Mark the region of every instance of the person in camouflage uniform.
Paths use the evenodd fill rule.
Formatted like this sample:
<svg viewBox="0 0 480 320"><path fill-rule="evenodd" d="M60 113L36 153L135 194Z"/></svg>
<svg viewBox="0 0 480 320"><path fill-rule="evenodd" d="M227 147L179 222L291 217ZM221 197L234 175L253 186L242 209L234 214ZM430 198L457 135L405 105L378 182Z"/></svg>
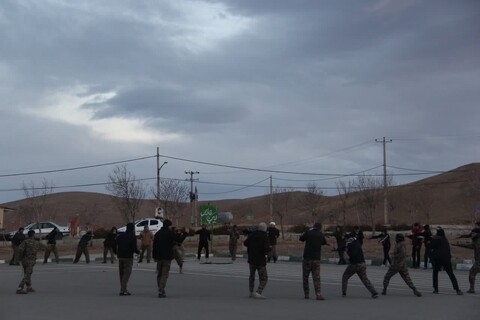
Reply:
<svg viewBox="0 0 480 320"><path fill-rule="evenodd" d="M474 254L475 260L469 272L469 277L470 289L466 292L469 293L475 293L474 285L475 283L476 274L480 272L480 228L477 228L472 231L472 246L474 250ZM478 222L477 225L480 225Z"/></svg>
<svg viewBox="0 0 480 320"><path fill-rule="evenodd" d="M320 273L321 247L324 245L328 245L321 230L322 226L321 223L315 223L313 227L300 236L299 240L305 243L302 267L303 283L304 295L305 299L309 299L309 276L311 272L314 285L314 288L317 300L326 300L321 294Z"/></svg>
<svg viewBox="0 0 480 320"><path fill-rule="evenodd" d="M45 245L44 245L34 239L35 231L31 230L28 233L28 238L21 243L18 249L18 258L21 262L23 269L23 277L20 283L16 292L18 294L25 294L30 293L35 291L32 287L31 276L33 272L33 268L36 262L37 254L38 249L45 249ZM24 288L26 285L26 291Z"/></svg>
<svg viewBox="0 0 480 320"><path fill-rule="evenodd" d="M469 281L470 287L467 293L475 293L475 279L477 274L480 273L480 222L477 222L476 225L477 227L471 231L470 235L472 239L472 244L460 244L456 246L458 246L467 248L474 249L474 262L472 266L469 271ZM463 238L466 236L462 236L459 238Z"/></svg>
<svg viewBox="0 0 480 320"><path fill-rule="evenodd" d="M355 237L350 234L347 240L347 253L349 257L349 264L343 274L342 279L342 297L346 296L347 287L348 283L348 279L355 274L357 274L362 282L369 291L374 299L378 298L378 294L373 286L367 277L366 270L366 266L364 257L362 247L359 241Z"/></svg>
<svg viewBox="0 0 480 320"><path fill-rule="evenodd" d="M396 244L393 254L393 262L390 266L384 278L382 295L386 295L388 285L390 280L395 274L399 273L403 280L405 281L409 288L411 288L416 296L421 297L421 293L417 290L412 281L409 275L408 269L406 263L406 255L405 238L403 234L397 234L395 238Z"/></svg>

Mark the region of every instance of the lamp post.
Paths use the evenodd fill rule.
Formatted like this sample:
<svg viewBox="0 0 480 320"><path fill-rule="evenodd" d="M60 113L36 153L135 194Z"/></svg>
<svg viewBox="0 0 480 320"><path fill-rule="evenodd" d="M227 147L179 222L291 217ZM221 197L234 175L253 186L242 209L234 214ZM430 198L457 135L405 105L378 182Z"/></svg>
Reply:
<svg viewBox="0 0 480 320"><path fill-rule="evenodd" d="M157 160L157 200L160 207L160 199L161 201L160 194L160 186L161 188L160 181L160 172L163 166L169 162L166 162L166 161L160 166L159 167L159 163Z"/></svg>

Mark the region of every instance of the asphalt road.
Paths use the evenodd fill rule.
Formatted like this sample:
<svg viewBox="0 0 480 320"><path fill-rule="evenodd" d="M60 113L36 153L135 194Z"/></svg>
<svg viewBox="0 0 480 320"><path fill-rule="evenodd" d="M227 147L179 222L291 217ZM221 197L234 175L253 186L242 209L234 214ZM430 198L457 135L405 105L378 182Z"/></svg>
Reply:
<svg viewBox="0 0 480 320"><path fill-rule="evenodd" d="M200 264L194 260L186 260L183 274L178 274L178 268L173 261L167 287L167 299L157 298L155 267L154 263L135 265L128 289L134 295L127 297L119 296L118 265L94 263L87 265L82 262L75 265L68 263L36 265L33 276L33 286L37 292L26 295L16 295L15 291L21 276L21 268L0 263L0 319L83 319L133 319L166 317L170 319L256 319L267 317L271 319L304 319L312 317L335 319L450 319L478 319L480 315L480 294L457 296L444 272L440 273L440 295L432 294L431 270L409 270L413 280L424 297L416 298L398 275L391 280L388 295L373 299L355 275L350 279L347 297L341 298L341 277L345 267L327 264L322 265L322 292L327 301L304 300L301 279L301 264L294 262L281 262L268 265L269 281L264 293L267 300L256 300L248 297L248 265L244 259L237 260L234 264L227 263L226 259L214 258L212 264ZM380 293L386 268L370 266L367 271L370 279ZM468 288L468 271L455 271L456 276L463 291ZM480 292L480 280L477 279L477 288Z"/></svg>

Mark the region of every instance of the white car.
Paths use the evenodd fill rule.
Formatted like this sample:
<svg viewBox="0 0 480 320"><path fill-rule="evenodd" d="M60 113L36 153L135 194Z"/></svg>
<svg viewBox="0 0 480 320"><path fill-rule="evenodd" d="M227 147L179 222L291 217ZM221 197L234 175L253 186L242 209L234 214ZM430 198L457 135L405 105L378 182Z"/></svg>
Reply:
<svg viewBox="0 0 480 320"><path fill-rule="evenodd" d="M135 236L139 236L142 231L144 230L144 226L148 225L150 231L154 234L162 228L163 224L161 220L153 218L143 218L145 219L138 220L134 222L135 228ZM125 232L126 230L126 226L120 228L119 229L118 227L117 232Z"/></svg>
<svg viewBox="0 0 480 320"><path fill-rule="evenodd" d="M35 237L38 238L41 236L43 238L47 235L56 227L58 228L61 233L62 233L64 237L69 235L69 227L63 226L61 226L55 223L51 222L41 222L37 223L32 223L24 227L24 233L26 237L28 233L31 230L35 231ZM10 233L10 237L14 237L12 236L18 231L14 231Z"/></svg>

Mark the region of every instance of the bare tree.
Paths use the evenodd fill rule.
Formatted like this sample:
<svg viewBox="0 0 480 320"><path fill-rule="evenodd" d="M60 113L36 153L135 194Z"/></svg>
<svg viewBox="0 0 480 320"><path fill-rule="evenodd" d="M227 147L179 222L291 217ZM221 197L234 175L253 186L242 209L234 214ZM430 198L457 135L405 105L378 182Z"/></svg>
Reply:
<svg viewBox="0 0 480 320"><path fill-rule="evenodd" d="M419 205L420 200L418 191L417 193L415 188L415 192L409 193L408 195L404 195L402 198L404 204L410 217L410 223L412 224L416 221L417 217L417 214L419 210L420 204Z"/></svg>
<svg viewBox="0 0 480 320"><path fill-rule="evenodd" d="M282 239L285 239L284 234L284 221L289 213L290 205L290 201L292 196L293 188L287 187L283 188L277 187L273 191L273 212L279 217L282 237Z"/></svg>
<svg viewBox="0 0 480 320"><path fill-rule="evenodd" d="M179 213L183 207L185 207L189 198L189 194L190 190L185 182L173 179L164 179L161 181L160 192L160 197L156 196L156 191L153 191L155 198L159 200L164 211L164 218L176 218L176 224L178 224Z"/></svg>
<svg viewBox="0 0 480 320"><path fill-rule="evenodd" d="M311 215L313 222L320 221L324 220L321 217L321 220L317 220L320 213L320 206L324 199L324 192L318 187L316 183L312 182L307 185L307 192L303 198L303 202L308 211Z"/></svg>
<svg viewBox="0 0 480 320"><path fill-rule="evenodd" d="M347 225L346 224L346 216L348 209L350 205L351 197L351 195L354 190L354 181L350 180L348 182L342 181L338 181L336 185L337 187L337 191L339 195L340 205L339 205L343 220L343 226Z"/></svg>
<svg viewBox="0 0 480 320"><path fill-rule="evenodd" d="M357 190L359 199L359 205L363 214L366 219L366 222L372 226L372 232L375 233L375 224L376 220L375 217L376 209L378 205L380 199L383 194L383 180L373 177L364 175L362 176L358 176L355 182L355 189Z"/></svg>
<svg viewBox="0 0 480 320"><path fill-rule="evenodd" d="M420 213L425 217L427 225L428 224L430 224L430 218L432 207L434 203L434 199L431 194L428 187L424 186L421 186L417 192L418 200L418 208Z"/></svg>
<svg viewBox="0 0 480 320"><path fill-rule="evenodd" d="M43 179L40 186L36 186L33 181L28 185L22 182L22 188L25 195L27 199L27 203L25 207L22 207L22 211L27 214L26 218L30 221L35 221L40 229L40 221L45 218L47 203L48 196L53 193L54 186L52 182L49 182L45 179ZM55 217L55 213L50 211L50 216L53 220ZM42 236L39 229L40 238Z"/></svg>
<svg viewBox="0 0 480 320"><path fill-rule="evenodd" d="M135 221L136 214L139 212L141 205L146 193L146 188L142 181L137 180L133 174L127 170L127 165L121 165L115 167L113 171L109 176L109 183L106 187L107 190L111 192L113 201L128 223Z"/></svg>
<svg viewBox="0 0 480 320"><path fill-rule="evenodd" d="M388 208L389 216L391 224L396 221L394 213L398 207L399 200L398 191L399 190L390 189L388 193Z"/></svg>

